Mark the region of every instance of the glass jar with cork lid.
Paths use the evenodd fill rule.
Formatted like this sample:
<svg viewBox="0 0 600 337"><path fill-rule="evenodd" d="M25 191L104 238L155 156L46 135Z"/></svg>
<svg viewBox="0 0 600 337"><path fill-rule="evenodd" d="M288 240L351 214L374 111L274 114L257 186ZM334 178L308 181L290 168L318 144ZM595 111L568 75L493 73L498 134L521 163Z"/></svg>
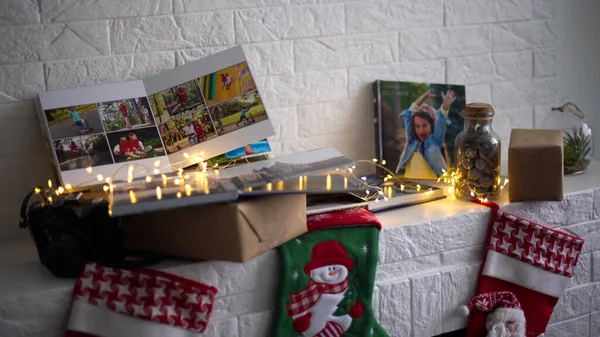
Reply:
<svg viewBox="0 0 600 337"><path fill-rule="evenodd" d="M475 198L484 199L494 199L498 197L500 189L501 138L492 130L492 123L495 112L491 104L481 103L471 103L466 105L464 109L460 114L464 120L464 129L457 136L455 142L456 159L457 167L456 176L455 195L460 198L469 199Z"/></svg>

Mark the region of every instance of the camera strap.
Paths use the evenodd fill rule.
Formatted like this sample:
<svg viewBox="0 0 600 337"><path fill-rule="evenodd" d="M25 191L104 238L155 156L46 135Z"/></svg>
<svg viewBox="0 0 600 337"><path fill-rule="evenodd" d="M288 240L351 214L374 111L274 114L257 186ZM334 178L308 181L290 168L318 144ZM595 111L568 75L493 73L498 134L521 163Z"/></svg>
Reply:
<svg viewBox="0 0 600 337"><path fill-rule="evenodd" d="M30 199L33 194L35 194L35 189L34 189L27 194L22 202L21 209L20 207L20 212L19 227L22 228L26 228L27 226L27 211Z"/></svg>

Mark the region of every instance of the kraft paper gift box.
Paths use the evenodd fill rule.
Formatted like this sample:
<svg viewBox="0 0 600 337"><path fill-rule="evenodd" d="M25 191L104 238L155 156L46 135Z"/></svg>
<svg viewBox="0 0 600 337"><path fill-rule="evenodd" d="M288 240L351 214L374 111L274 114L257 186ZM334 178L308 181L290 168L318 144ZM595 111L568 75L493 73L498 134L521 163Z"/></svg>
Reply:
<svg viewBox="0 0 600 337"><path fill-rule="evenodd" d="M563 199L563 134L561 130L512 129L509 148L508 169L508 176L510 180L509 189L509 201L559 201Z"/></svg>
<svg viewBox="0 0 600 337"><path fill-rule="evenodd" d="M156 252L172 256L206 260L219 260L237 262L244 262L306 232L306 194L288 194L262 197L240 201L236 203L216 204L149 213L145 213L129 217L123 225L126 248L135 250Z"/></svg>

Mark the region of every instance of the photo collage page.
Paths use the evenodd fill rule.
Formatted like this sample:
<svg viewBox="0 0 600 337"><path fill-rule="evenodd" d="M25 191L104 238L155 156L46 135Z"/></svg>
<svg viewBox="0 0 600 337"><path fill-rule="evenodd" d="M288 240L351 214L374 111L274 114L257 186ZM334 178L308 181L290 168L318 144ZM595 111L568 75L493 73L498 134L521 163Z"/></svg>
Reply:
<svg viewBox="0 0 600 337"><path fill-rule="evenodd" d="M45 110L44 114L46 119L53 148L57 158L60 171L67 171L112 164L165 155L165 150L162 142L147 97L138 97L98 103L77 105Z"/></svg>
<svg viewBox="0 0 600 337"><path fill-rule="evenodd" d="M246 62L243 62L177 85L149 96L155 119L167 154L172 154L262 121L267 119L267 115L253 78Z"/></svg>

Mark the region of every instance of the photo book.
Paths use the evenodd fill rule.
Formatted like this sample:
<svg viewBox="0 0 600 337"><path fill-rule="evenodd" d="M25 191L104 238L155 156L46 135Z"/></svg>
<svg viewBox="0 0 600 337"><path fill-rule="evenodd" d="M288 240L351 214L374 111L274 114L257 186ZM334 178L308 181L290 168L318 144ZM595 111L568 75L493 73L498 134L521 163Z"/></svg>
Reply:
<svg viewBox="0 0 600 337"><path fill-rule="evenodd" d="M264 158L271 150L266 138L275 134L274 130L241 47L238 46L183 65L143 80L86 87L40 93L36 102L42 130L46 134L55 164L56 177L61 185L68 184L79 187L99 184L95 178L98 174L108 178L124 166L148 167L150 172L157 168L163 173L175 172L209 158L216 163L224 163L241 160L248 162ZM117 176L114 180L125 178Z"/></svg>
<svg viewBox="0 0 600 337"><path fill-rule="evenodd" d="M192 206L196 206L222 202L235 201L239 199L276 194L300 194L318 195L354 192L360 191L362 184L356 179L342 176L339 170L352 166L355 163L332 148L325 148L306 152L249 163L224 169L188 172L184 171L161 176L155 176L149 181L145 179L136 179L130 183L115 183L108 199L112 216L120 216Z"/></svg>
<svg viewBox="0 0 600 337"><path fill-rule="evenodd" d="M460 114L466 103L465 87L461 85L384 81L378 80L374 84L376 150L379 161L385 160L385 167L395 175L404 178L416 180L437 180L442 174L455 166L454 151L456 137L464 128L463 120ZM378 168L378 175L383 178L390 173Z"/></svg>
<svg viewBox="0 0 600 337"><path fill-rule="evenodd" d="M362 184L357 191L330 195L307 195L307 214L310 215L321 213L341 210L358 207L364 208L374 213L400 207L409 206L445 198L444 192L441 188L421 183L418 189L414 186L405 186L401 187L400 184L382 184L371 179L367 182L372 186L380 186L382 194L377 197L372 197L375 192L372 188L368 188Z"/></svg>

